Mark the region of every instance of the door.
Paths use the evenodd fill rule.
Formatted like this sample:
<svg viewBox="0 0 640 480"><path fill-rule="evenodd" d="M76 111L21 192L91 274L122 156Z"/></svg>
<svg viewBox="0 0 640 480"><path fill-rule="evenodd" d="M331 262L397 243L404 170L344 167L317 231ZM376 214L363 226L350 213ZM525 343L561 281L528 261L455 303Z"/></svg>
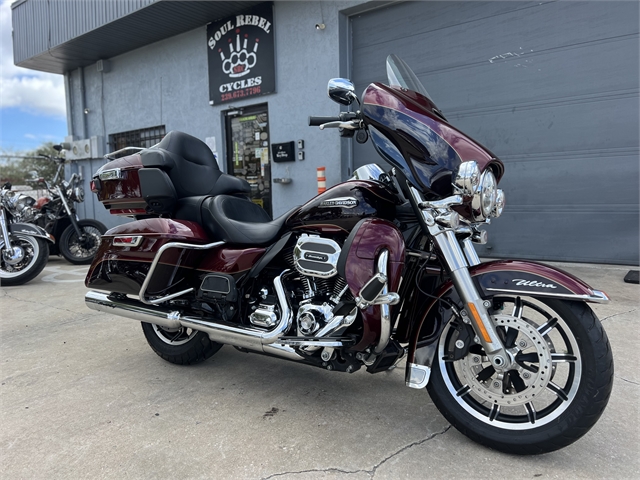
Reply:
<svg viewBox="0 0 640 480"><path fill-rule="evenodd" d="M266 210L268 214L272 215L270 151L269 144L268 113L267 104L231 110L225 113L226 124L227 162L227 172L237 177L245 179L251 186L251 200Z"/></svg>
<svg viewBox="0 0 640 480"><path fill-rule="evenodd" d="M504 214L491 225L488 244L478 248L480 254L489 257L631 264L638 264L639 93L638 2L393 2L390 6L352 17L352 79L359 93L372 81L386 82L385 57L394 52L409 64L450 122L490 149L505 163L506 173L500 185L505 191L507 203ZM353 142L354 169L365 163L382 162L369 141L365 146Z"/></svg>

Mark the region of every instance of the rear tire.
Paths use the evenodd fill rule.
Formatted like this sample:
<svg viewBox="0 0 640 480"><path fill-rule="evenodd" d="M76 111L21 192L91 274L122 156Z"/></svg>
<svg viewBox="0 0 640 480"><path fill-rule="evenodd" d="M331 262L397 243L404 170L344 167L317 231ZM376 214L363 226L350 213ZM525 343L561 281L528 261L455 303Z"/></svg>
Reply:
<svg viewBox="0 0 640 480"><path fill-rule="evenodd" d="M142 322L142 329L149 344L156 354L165 360L171 363L181 365L192 365L205 361L216 353L224 345L210 340L209 336L204 332L184 328L170 329L153 324Z"/></svg>
<svg viewBox="0 0 640 480"><path fill-rule="evenodd" d="M508 372L499 375L488 362L481 346L472 343L466 356L455 360L455 343L464 337L457 333L455 320L449 322L442 334L427 390L438 409L455 428L476 442L506 453L526 455L550 452L564 447L576 441L594 425L606 407L613 385L613 358L607 336L600 322L587 304L581 302L506 298L498 300L503 309L492 312L506 347L518 352L516 356L517 366Z"/></svg>

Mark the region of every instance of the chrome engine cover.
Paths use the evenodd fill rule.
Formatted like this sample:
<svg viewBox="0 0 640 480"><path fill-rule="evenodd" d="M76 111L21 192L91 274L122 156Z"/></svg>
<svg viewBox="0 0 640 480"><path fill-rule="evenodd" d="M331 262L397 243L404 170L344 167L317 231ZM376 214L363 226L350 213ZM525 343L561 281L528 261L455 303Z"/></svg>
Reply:
<svg viewBox="0 0 640 480"><path fill-rule="evenodd" d="M339 244L333 240L312 235L302 234L299 238L294 248L293 258L295 267L301 274L321 278L329 278L337 275L337 264L341 251Z"/></svg>
<svg viewBox="0 0 640 480"><path fill-rule="evenodd" d="M303 336L312 336L331 319L333 315L332 312L333 306L327 303L320 305L309 303L301 306L300 307L297 313L297 323L298 335Z"/></svg>

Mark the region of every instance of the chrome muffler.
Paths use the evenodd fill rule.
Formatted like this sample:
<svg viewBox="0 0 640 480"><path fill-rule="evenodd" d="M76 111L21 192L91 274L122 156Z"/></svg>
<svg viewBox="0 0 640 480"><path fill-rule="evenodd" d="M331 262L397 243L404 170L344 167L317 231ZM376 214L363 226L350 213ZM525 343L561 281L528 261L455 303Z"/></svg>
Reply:
<svg viewBox="0 0 640 480"><path fill-rule="evenodd" d="M281 279L285 272L273 280L281 311L280 319L273 329L266 331L241 326L219 323L208 322L196 317L186 316L177 311L173 311L159 307L147 306L140 301L127 298L118 299L109 297L107 292L89 291L85 296L85 303L90 309L120 316L169 328L178 328L183 327L205 332L212 341L256 351L276 355L295 360L304 359L291 348L281 345L273 345L292 325L292 312Z"/></svg>

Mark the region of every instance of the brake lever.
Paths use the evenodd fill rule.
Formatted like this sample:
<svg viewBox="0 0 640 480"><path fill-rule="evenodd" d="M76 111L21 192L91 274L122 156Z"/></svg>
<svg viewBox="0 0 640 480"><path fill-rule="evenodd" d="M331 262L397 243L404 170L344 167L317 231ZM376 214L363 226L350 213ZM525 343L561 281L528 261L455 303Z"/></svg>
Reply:
<svg viewBox="0 0 640 480"><path fill-rule="evenodd" d="M319 127L322 131L326 128L340 128L352 130L360 129L359 122L350 121L346 122L338 121L330 122L320 125Z"/></svg>

